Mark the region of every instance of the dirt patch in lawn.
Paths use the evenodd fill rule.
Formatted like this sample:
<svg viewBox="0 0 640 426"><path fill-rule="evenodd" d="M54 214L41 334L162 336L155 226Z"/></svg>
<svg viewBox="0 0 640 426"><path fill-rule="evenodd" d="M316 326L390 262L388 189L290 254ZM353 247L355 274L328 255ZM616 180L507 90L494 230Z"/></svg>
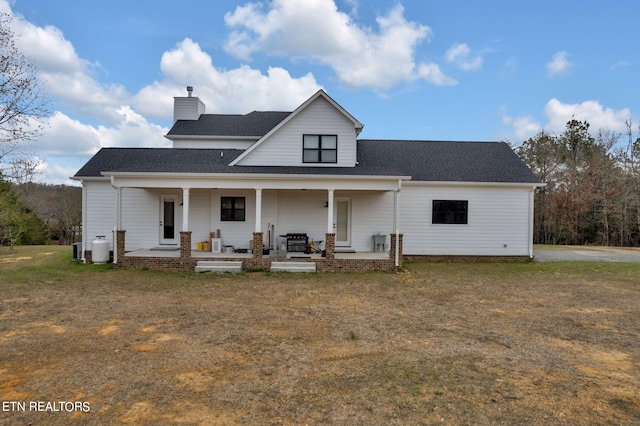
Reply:
<svg viewBox="0 0 640 426"><path fill-rule="evenodd" d="M413 263L402 273L313 274L307 275L256 273L226 275L107 270L93 271L87 266L73 267L74 272L11 274L0 295L0 403L0 424L319 424L637 424L640 420L640 290L638 265L559 264ZM29 402L86 402L89 410L74 409L29 410ZM26 402L25 411L11 407L7 403Z"/></svg>

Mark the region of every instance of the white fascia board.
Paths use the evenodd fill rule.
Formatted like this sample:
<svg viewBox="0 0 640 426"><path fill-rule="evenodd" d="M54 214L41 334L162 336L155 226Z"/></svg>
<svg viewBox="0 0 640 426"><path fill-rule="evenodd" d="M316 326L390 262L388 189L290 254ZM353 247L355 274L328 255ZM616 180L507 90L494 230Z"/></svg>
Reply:
<svg viewBox="0 0 640 426"><path fill-rule="evenodd" d="M523 188L538 188L545 187L547 183L530 183L508 182L466 182L444 181L411 181L403 183L403 185L410 186L440 187L500 187Z"/></svg>
<svg viewBox="0 0 640 426"><path fill-rule="evenodd" d="M92 177L80 176L78 177L74 176L69 178L69 179L78 181L82 182L83 181L107 181L110 179L109 178L104 176L100 177Z"/></svg>
<svg viewBox="0 0 640 426"><path fill-rule="evenodd" d="M164 137L172 141L177 140L235 140L256 141L260 139L260 136L231 136L209 135L164 135Z"/></svg>
<svg viewBox="0 0 640 426"><path fill-rule="evenodd" d="M320 89L296 109L277 125L250 147L248 148L232 162L231 161L230 166L236 165L251 153L255 149L295 117L309 105L318 98L322 97L326 100L346 117L350 121L354 124L355 128L358 129L357 133L358 135L364 126L363 125L329 96L324 90Z"/></svg>
<svg viewBox="0 0 640 426"><path fill-rule="evenodd" d="M409 176L364 176L342 175L319 175L297 174L284 175L280 174L195 174L173 173L141 173L107 172L102 175L111 177L114 186L125 187L154 188L219 188L242 189L252 188L271 189L295 189L324 190L328 189L343 190L375 190L392 191L398 189L398 182L411 179Z"/></svg>

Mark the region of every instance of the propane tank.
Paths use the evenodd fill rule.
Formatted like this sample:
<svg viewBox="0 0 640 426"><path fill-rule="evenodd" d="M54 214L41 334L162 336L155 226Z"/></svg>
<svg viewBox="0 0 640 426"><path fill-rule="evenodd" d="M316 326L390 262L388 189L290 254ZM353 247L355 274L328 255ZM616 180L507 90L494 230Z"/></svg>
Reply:
<svg viewBox="0 0 640 426"><path fill-rule="evenodd" d="M92 262L95 264L103 264L108 262L110 258L109 243L105 238L105 236L97 236L92 242Z"/></svg>

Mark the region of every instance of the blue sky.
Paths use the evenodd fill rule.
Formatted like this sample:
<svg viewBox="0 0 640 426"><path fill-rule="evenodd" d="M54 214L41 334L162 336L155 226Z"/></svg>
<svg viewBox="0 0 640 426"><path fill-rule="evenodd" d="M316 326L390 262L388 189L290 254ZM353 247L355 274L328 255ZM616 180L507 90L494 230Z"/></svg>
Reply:
<svg viewBox="0 0 640 426"><path fill-rule="evenodd" d="M192 85L211 113L247 113L253 110L292 110L321 87L366 126L361 138L492 141L505 139L517 145L542 129L559 134L572 116L589 121L594 132L599 128L625 132L625 119L640 122L640 61L636 31L640 3L634 0L586 1L511 1L335 0L211 1L112 0L108 2L31 0L0 0L0 10L14 14L14 32L19 35L19 47L36 62L55 109L46 135L30 149L45 163L41 180L50 183L66 183L93 153L105 146L170 146L163 136L171 126L173 96L185 96L185 86Z"/></svg>

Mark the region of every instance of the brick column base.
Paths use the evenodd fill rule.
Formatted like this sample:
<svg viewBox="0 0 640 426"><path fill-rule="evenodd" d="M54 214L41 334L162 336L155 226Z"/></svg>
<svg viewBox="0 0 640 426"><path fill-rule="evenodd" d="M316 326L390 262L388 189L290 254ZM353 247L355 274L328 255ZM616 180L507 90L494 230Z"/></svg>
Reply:
<svg viewBox="0 0 640 426"><path fill-rule="evenodd" d="M183 269L189 269L191 265L190 266L191 260L191 241L192 231L180 231L180 262Z"/></svg>
<svg viewBox="0 0 640 426"><path fill-rule="evenodd" d="M391 259L395 261L396 245L396 234L392 232L390 242L390 248L389 255ZM402 267L403 261L403 234L399 234L398 248L399 258L398 256L399 263L399 267Z"/></svg>
<svg viewBox="0 0 640 426"><path fill-rule="evenodd" d="M335 233L326 233L325 236L325 255L326 259L333 260L335 257Z"/></svg>
<svg viewBox="0 0 640 426"><path fill-rule="evenodd" d="M262 258L263 256L263 233L261 232L254 232L253 235L253 244L251 248L253 254L253 258Z"/></svg>
<svg viewBox="0 0 640 426"><path fill-rule="evenodd" d="M125 248L125 236L126 230L116 230L116 243L117 263L119 264L123 264L124 262Z"/></svg>

